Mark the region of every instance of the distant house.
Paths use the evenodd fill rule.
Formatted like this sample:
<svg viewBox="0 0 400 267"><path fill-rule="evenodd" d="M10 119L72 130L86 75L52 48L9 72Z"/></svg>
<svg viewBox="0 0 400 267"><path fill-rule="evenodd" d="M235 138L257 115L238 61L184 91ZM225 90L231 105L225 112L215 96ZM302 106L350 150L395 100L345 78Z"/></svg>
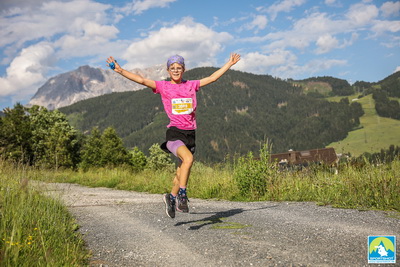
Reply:
<svg viewBox="0 0 400 267"><path fill-rule="evenodd" d="M313 150L295 151L289 150L288 152L275 154L271 154L270 158L272 162L276 162L281 166L307 166L311 163L322 164L329 166L337 165L338 161L338 158L334 148L330 147L331 148L311 149Z"/></svg>

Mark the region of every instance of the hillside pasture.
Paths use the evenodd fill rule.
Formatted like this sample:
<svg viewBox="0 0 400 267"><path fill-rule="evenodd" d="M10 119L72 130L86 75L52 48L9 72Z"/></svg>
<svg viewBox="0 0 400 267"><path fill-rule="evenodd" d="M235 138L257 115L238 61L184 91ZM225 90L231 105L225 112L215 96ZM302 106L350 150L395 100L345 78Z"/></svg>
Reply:
<svg viewBox="0 0 400 267"><path fill-rule="evenodd" d="M331 143L328 146L334 147L337 153L351 153L352 156L358 156L365 152L371 153L380 152L381 149L387 149L391 145L400 146L400 121L393 119L381 117L377 115L375 108L375 103L370 94L362 98L358 99L356 94L348 97L350 101L356 101L361 104L365 113L360 119L361 128L360 128L350 132L346 138L340 141ZM341 97L326 98L330 101L340 101Z"/></svg>

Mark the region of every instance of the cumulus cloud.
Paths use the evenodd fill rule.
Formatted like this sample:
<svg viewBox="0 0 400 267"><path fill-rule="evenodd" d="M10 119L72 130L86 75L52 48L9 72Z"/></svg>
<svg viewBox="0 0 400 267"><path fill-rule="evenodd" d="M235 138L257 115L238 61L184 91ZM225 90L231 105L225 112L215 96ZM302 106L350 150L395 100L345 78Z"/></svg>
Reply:
<svg viewBox="0 0 400 267"><path fill-rule="evenodd" d="M330 5L331 5L335 4L336 0L325 0L325 4Z"/></svg>
<svg viewBox="0 0 400 267"><path fill-rule="evenodd" d="M264 10L269 13L271 17L271 20L275 20L277 16L280 12L290 12L294 7L299 6L300 6L306 2L305 0L282 0L284 1L276 2L272 5L268 7L268 8Z"/></svg>
<svg viewBox="0 0 400 267"><path fill-rule="evenodd" d="M27 8L16 9L7 11L2 15L0 21L3 28L0 32L0 47L10 45L16 45L20 48L26 41L37 40L43 38L49 39L53 38L59 34L67 33L78 34L82 31L81 26L82 21L92 21L101 24L107 23L107 14L104 12L112 6L89 1L74 0L69 2L47 2L40 6L33 9ZM92 12L87 12L89 10Z"/></svg>
<svg viewBox="0 0 400 267"><path fill-rule="evenodd" d="M316 43L322 36L326 36L328 34L333 35L343 30L341 30L344 25L343 21L333 21L324 13L313 13L307 17L299 20L295 22L291 30L272 33L267 34L264 38L265 40L269 40L271 41L268 48L272 50L279 48L289 47L293 47L298 49L303 50L309 47L312 43ZM322 44L322 40L320 40L320 44Z"/></svg>
<svg viewBox="0 0 400 267"><path fill-rule="evenodd" d="M400 13L400 3L399 1L395 2L389 2L391 1L383 3L380 9L382 12L384 17L399 17Z"/></svg>
<svg viewBox="0 0 400 267"><path fill-rule="evenodd" d="M258 15L254 17L254 19L249 23L245 24L243 28L244 28L247 30L255 30L255 33L258 33L259 30L264 30L268 23L268 20L266 16L262 15Z"/></svg>
<svg viewBox="0 0 400 267"><path fill-rule="evenodd" d="M38 86L42 84L46 79L45 74L55 61L54 54L54 50L51 44L43 42L24 48L18 56L14 59L6 71L8 76L0 78L0 96L14 95L19 100L26 100L27 95L31 95L36 91Z"/></svg>
<svg viewBox="0 0 400 267"><path fill-rule="evenodd" d="M276 49L270 53L250 52L242 55L242 60L234 66L236 69L247 72L262 74L268 73L274 76L282 78L296 78L309 77L319 73L323 73L323 71L330 69L336 66L342 66L347 64L347 60L329 59L313 59L300 66L297 62L298 58L295 53L288 50Z"/></svg>
<svg viewBox="0 0 400 267"><path fill-rule="evenodd" d="M337 47L339 43L337 39L328 34L326 34L319 37L316 43L317 47L316 52L317 54L321 54L326 53Z"/></svg>
<svg viewBox="0 0 400 267"><path fill-rule="evenodd" d="M359 37L361 33L370 33L366 37L373 38L386 32L395 33L400 31L400 21L386 20L378 20L379 10L375 5L366 3L352 4L343 16L336 19L326 13L316 12L311 13L307 16L294 21L292 28L285 31L273 32L261 37L256 37L244 39L243 42L253 42L251 43L270 42L266 47L270 52L276 49L294 48L303 52L311 47L315 45L315 48L311 50L318 54L324 54L336 49L340 49L353 44ZM301 4L301 2L291 1L283 1L278 4L275 4L273 10L286 10L296 4ZM326 1L326 4L332 4L336 1ZM389 40L384 43L395 43Z"/></svg>
<svg viewBox="0 0 400 267"><path fill-rule="evenodd" d="M137 15L142 13L147 10L153 8L162 8L166 7L171 3L177 1L175 0L135 0L128 4L124 7L118 10L126 14L131 14L132 12Z"/></svg>
<svg viewBox="0 0 400 267"><path fill-rule="evenodd" d="M252 52L242 55L242 60L234 66L236 69L241 70L246 72L257 73L261 74L262 73L266 73L266 69L267 70L271 71L274 67L278 67L284 65L289 65L293 64L298 59L291 51L277 49L268 54L264 54L259 52Z"/></svg>
<svg viewBox="0 0 400 267"><path fill-rule="evenodd" d="M377 17L379 13L379 9L374 5L368 5L361 3L353 5L352 5L346 15L350 23L354 25L355 26L362 26L367 25L372 22Z"/></svg>
<svg viewBox="0 0 400 267"><path fill-rule="evenodd" d="M215 56L223 50L223 44L231 41L233 37L229 34L225 32L216 32L202 24L194 22L192 18L187 17L171 27L164 27L157 31L150 32L147 37L131 44L123 56L129 63L124 67L129 68L140 68L162 63L170 56L175 54L179 54L184 57L189 68L199 66L210 66L216 64Z"/></svg>
<svg viewBox="0 0 400 267"><path fill-rule="evenodd" d="M280 66L272 70L271 73L276 76L283 78L291 78L300 79L305 77L309 77L317 75L336 66L342 66L347 64L347 60L329 59L322 59L318 58L310 61L303 65L289 64Z"/></svg>
<svg viewBox="0 0 400 267"><path fill-rule="evenodd" d="M400 21L376 21L372 27L372 29L376 34L377 35L381 34L385 32L393 32L391 33L399 32L400 30Z"/></svg>

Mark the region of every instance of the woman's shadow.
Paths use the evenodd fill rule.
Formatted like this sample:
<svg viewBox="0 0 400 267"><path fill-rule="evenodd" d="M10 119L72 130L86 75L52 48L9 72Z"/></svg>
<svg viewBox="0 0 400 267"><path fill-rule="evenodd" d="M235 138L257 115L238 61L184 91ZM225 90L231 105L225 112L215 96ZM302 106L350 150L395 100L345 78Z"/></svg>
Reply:
<svg viewBox="0 0 400 267"><path fill-rule="evenodd" d="M275 205L276 206L271 206L258 208L254 209L243 209L241 208L237 209L233 209L226 211L221 211L214 213L215 212L201 213L190 213L193 214L214 214L210 216L202 219L176 223L174 226L178 226L193 223L197 223L197 225L188 227L188 230L198 230L203 227L208 225L212 225L224 223L223 219L239 214L243 212L252 211L271 208L277 206Z"/></svg>

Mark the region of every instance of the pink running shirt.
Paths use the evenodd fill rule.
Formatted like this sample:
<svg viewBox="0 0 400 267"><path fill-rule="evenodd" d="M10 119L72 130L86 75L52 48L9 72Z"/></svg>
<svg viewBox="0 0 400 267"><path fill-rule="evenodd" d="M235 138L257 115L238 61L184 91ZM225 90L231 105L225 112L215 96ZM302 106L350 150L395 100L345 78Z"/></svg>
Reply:
<svg viewBox="0 0 400 267"><path fill-rule="evenodd" d="M196 112L197 104L196 93L200 88L200 81L198 80L188 81L184 80L179 84L173 84L169 81L156 81L156 89L153 90L154 93L161 95L162 102L164 107L164 109L170 120L170 122L167 126L168 128L173 126L183 130L193 130L197 128L196 119Z"/></svg>

